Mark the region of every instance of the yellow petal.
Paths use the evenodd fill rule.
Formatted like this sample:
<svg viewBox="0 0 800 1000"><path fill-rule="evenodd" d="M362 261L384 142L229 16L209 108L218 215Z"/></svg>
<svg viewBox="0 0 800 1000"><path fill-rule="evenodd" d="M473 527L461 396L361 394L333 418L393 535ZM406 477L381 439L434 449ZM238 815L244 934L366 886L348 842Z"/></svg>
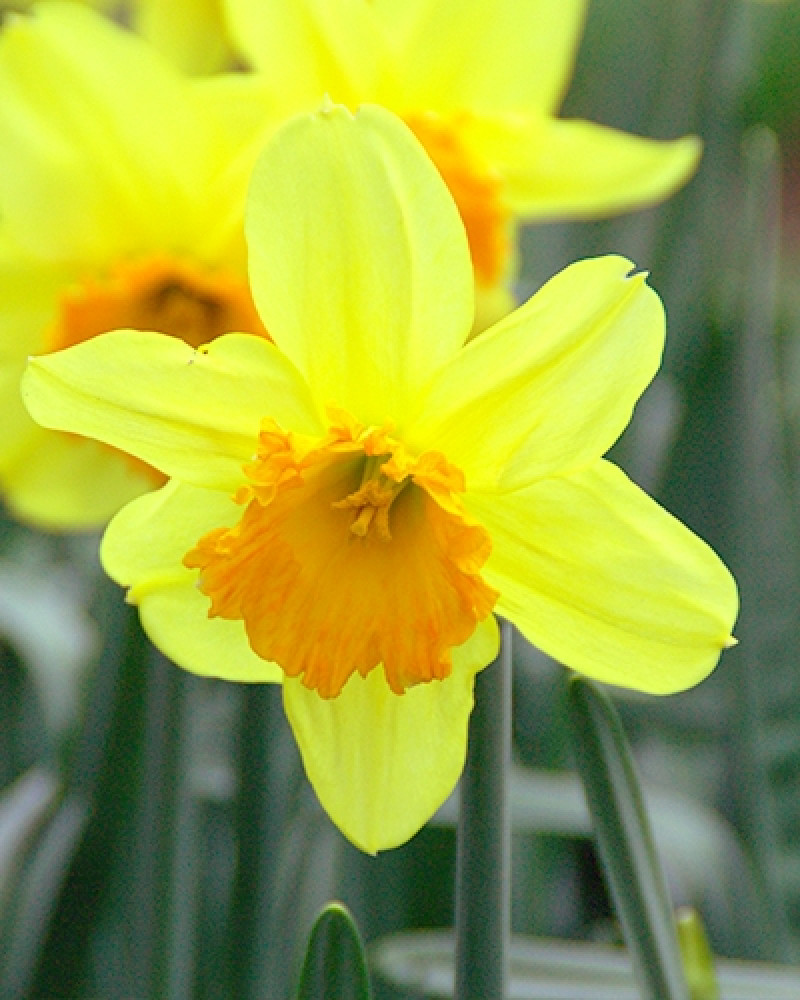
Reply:
<svg viewBox="0 0 800 1000"><path fill-rule="evenodd" d="M111 522L103 539L101 554L104 567L113 579L130 589L128 600L138 605L143 626L152 641L176 664L197 674L242 682L281 682L282 673L277 666L262 659L252 652L241 623L208 618L208 601L195 587L196 574L184 568L181 558L202 534L220 523L231 523L241 512L226 494L191 487L172 481L161 490L140 497L123 508Z"/></svg>
<svg viewBox="0 0 800 1000"><path fill-rule="evenodd" d="M655 503L610 463L600 461L563 477L542 481L525 490L494 496L487 494L467 496L468 507L490 532L494 546L483 575L502 592L497 608L537 646L566 665L594 679L655 694L673 693L693 686L710 674L727 644L738 606L735 582L720 560L706 544Z"/></svg>
<svg viewBox="0 0 800 1000"><path fill-rule="evenodd" d="M8 506L20 520L48 530L63 531L82 531L100 529L122 505L157 484L156 473L127 456L94 441L43 430L30 421L25 443L3 470L0 477Z"/></svg>
<svg viewBox="0 0 800 1000"><path fill-rule="evenodd" d="M135 29L188 73L208 73L217 72L232 64L233 58L230 41L227 37L222 0L169 0L168 4L160 0L137 0L133 9Z"/></svg>
<svg viewBox="0 0 800 1000"><path fill-rule="evenodd" d="M33 15L11 20L0 35L0 171L3 177L3 212L16 235L41 256L101 258L110 246L118 246L128 229L163 232L166 222L182 209L183 199L173 180L174 171L164 162L168 154L154 136L174 136L173 129L182 130L176 105L177 87L168 70L140 42L92 12L73 5L40 5ZM153 177L146 158L162 171L162 202L152 205L153 210L142 211L144 178ZM153 88L158 88L159 115L148 114L154 102ZM126 147L131 155L120 157L120 147Z"/></svg>
<svg viewBox="0 0 800 1000"><path fill-rule="evenodd" d="M399 36L404 48L397 61L401 67L400 94L407 107L426 107L447 110L470 108L478 111L538 109L545 112L557 109L570 79L588 0L454 0L411 0L401 22L406 31ZM390 30L396 1L377 3L378 12Z"/></svg>
<svg viewBox="0 0 800 1000"><path fill-rule="evenodd" d="M20 398L20 380L29 356L41 349L44 332L54 319L59 292L70 276L68 269L45 265L24 255L11 239L4 226L0 231L0 309L2 313L2 340L0 344L0 410L3 420L0 442L0 470L13 458L36 429Z"/></svg>
<svg viewBox="0 0 800 1000"><path fill-rule="evenodd" d="M39 257L101 265L114 258L155 247L204 255L209 241L219 240L220 219L230 228L229 201L236 202L236 225L240 231L245 177L219 202L215 183L231 153L231 125L219 123L216 106L209 110L202 98L207 90L184 78L147 43L90 10L71 4L38 4L31 15L10 20L0 35L0 173L3 178L3 216L20 243ZM232 109L230 119L236 125L252 124Z"/></svg>
<svg viewBox="0 0 800 1000"><path fill-rule="evenodd" d="M364 423L400 422L418 386L462 344L470 329L474 311L472 273L463 224L442 179L407 128L396 118L380 108L364 108L355 116L339 106L293 120L272 139L255 170L246 218L253 297L269 333L303 373L321 405L335 402Z"/></svg>
<svg viewBox="0 0 800 1000"><path fill-rule="evenodd" d="M419 417L408 434L419 448L437 448L464 471L468 489L513 488L602 456L630 421L631 409L658 369L664 338L664 317L660 301L641 273L628 278L632 264L622 257L610 256L575 263L554 277L523 306L472 341L443 368L433 382Z"/></svg>
<svg viewBox="0 0 800 1000"><path fill-rule="evenodd" d="M401 844L415 834L451 792L463 768L475 673L495 657L498 645L496 622L491 617L479 625L471 639L454 651L452 675L444 680L419 684L402 695L392 694L379 670L373 671L365 678L354 674L337 698L325 700L293 678L284 683L284 706L303 757L306 772L324 809L347 838L369 854Z"/></svg>
<svg viewBox="0 0 800 1000"><path fill-rule="evenodd" d="M257 441L261 418L267 414L296 431L310 433L320 430L305 384L284 356L271 344L261 338L236 333L218 338L207 348L196 350L178 339L154 333L116 331L92 339L67 350L32 359L23 381L23 396L34 419L48 427L92 437L130 453L167 474L195 484L234 491L242 482L242 464L250 459Z"/></svg>
<svg viewBox="0 0 800 1000"><path fill-rule="evenodd" d="M506 180L506 198L516 214L530 220L541 220L612 215L650 205L664 199L685 184L695 171L702 151L702 142L694 137L665 141L642 138L585 121L549 119L520 114L478 118L470 122L469 144L479 147Z"/></svg>
<svg viewBox="0 0 800 1000"><path fill-rule="evenodd" d="M325 94L354 108L365 99L373 99L384 47L371 6L363 0L304 0L300 2L293 0L229 0L228 7L231 30L239 48L250 60L271 88L278 105L285 105L288 113L315 108Z"/></svg>

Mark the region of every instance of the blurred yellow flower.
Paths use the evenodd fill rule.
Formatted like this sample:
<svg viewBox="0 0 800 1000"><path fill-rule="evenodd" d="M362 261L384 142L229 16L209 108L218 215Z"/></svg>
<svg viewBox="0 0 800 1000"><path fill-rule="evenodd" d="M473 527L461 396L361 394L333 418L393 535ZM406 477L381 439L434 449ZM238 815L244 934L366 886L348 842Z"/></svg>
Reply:
<svg viewBox="0 0 800 1000"><path fill-rule="evenodd" d="M506 312L511 303L506 287L514 273L515 222L601 216L623 212L659 201L679 188L695 170L702 146L695 137L666 142L643 139L584 121L556 118L570 78L589 0L244 0L226 0L232 33L240 49L257 68L285 113L314 109L325 94L353 109L365 102L380 104L399 114L409 124L443 174L466 223L478 289L478 327Z"/></svg>
<svg viewBox="0 0 800 1000"><path fill-rule="evenodd" d="M19 399L18 381L28 355L56 349L122 326L164 331L198 344L230 330L262 332L247 284L243 221L246 188L264 120L264 102L252 77L221 77L200 82L185 79L142 41L87 8L57 3L35 6L31 15L9 17L0 35L0 308L1 319L0 400L4 431L0 445L0 484L13 511L26 520L50 528L82 528L101 525L128 499L164 481L160 474L131 458L75 437L43 431L30 420Z"/></svg>
<svg viewBox="0 0 800 1000"><path fill-rule="evenodd" d="M633 405L659 366L664 334L662 303L626 259L609 257L579 262L553 278L526 305L465 346L473 317L473 276L465 232L446 187L408 128L380 107L357 113L329 105L280 129L256 166L246 220L254 299L274 342L246 335L225 335L201 350L152 332L117 331L32 361L23 386L32 414L43 423L127 450L172 478L166 486L127 505L110 524L101 549L105 567L129 592L152 639L177 663L198 673L240 681L283 680L285 708L314 788L332 819L355 844L370 852L401 843L415 833L450 792L462 770L474 677L498 648L493 608L545 651L590 677L662 694L691 686L709 674L727 643L737 604L735 584L715 553L601 457L628 423Z"/></svg>

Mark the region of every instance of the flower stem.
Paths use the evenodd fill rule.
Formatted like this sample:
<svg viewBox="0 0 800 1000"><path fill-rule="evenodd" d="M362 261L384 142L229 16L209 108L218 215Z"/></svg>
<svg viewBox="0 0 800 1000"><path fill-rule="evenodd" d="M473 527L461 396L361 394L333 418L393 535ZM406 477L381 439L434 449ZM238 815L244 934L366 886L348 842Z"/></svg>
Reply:
<svg viewBox="0 0 800 1000"><path fill-rule="evenodd" d="M503 622L499 657L476 678L475 705L470 722L467 761L461 781L461 801L457 843L455 1000L502 1000L506 997L508 952L510 933L510 823L507 786L510 761L511 717L511 626Z"/></svg>
<svg viewBox="0 0 800 1000"><path fill-rule="evenodd" d="M283 714L280 686L269 684L246 685L243 692L238 758L239 786L236 805L237 862L234 881L230 932L230 964L232 979L231 995L246 1000L287 994L287 984L281 981L284 965L275 921L278 869L278 846L281 840L281 830L287 821L284 802L281 795L280 736Z"/></svg>

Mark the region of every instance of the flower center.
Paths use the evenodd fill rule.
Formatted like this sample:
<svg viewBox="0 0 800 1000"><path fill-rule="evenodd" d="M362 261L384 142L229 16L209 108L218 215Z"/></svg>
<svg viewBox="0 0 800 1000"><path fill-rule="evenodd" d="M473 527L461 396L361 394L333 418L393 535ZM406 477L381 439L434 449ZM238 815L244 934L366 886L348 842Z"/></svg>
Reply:
<svg viewBox="0 0 800 1000"><path fill-rule="evenodd" d="M501 177L486 164L481 162L463 140L463 133L469 124L467 113L451 115L448 119L432 111L405 115L404 119L426 150L448 186L462 217L466 230L476 277L481 284L493 285L505 276L511 256L510 213L503 199L503 182Z"/></svg>
<svg viewBox="0 0 800 1000"><path fill-rule="evenodd" d="M373 456L366 459L360 487L342 500L334 501L332 505L335 509L355 509L356 515L350 526L350 532L357 537L376 537L383 541L390 541L389 511L393 501L407 485L407 477L396 483L389 479L382 471L382 466L388 456Z"/></svg>
<svg viewBox="0 0 800 1000"><path fill-rule="evenodd" d="M247 281L223 271L212 272L166 256L158 256L119 264L103 278L90 277L66 290L60 300L56 322L48 333L42 353L63 349L115 329L133 329L165 333L198 347L227 332L247 332L263 336L267 335L254 306ZM109 446L108 451L119 456L155 485L164 484L163 475L145 463Z"/></svg>
<svg viewBox="0 0 800 1000"><path fill-rule="evenodd" d="M124 328L166 333L197 347L227 332L247 332L267 336L254 306L246 280L222 271L209 271L165 255L122 263L101 279L91 277L65 291L61 298L57 320L49 334L46 349L52 351L80 343L104 332Z"/></svg>
<svg viewBox="0 0 800 1000"><path fill-rule="evenodd" d="M326 698L336 697L353 672L364 676L381 664L390 689L399 695L414 684L449 676L452 649L468 640L478 623L489 615L498 595L479 575L492 547L487 532L466 515L457 495L464 490L463 475L439 453L429 452L412 459L385 428L364 428L338 411L325 438L311 441L286 433L269 420L263 422L257 456L244 470L248 480L234 498L245 508L237 525L208 532L184 558L186 567L199 569L199 588L212 600L208 615L242 620L253 650Z"/></svg>

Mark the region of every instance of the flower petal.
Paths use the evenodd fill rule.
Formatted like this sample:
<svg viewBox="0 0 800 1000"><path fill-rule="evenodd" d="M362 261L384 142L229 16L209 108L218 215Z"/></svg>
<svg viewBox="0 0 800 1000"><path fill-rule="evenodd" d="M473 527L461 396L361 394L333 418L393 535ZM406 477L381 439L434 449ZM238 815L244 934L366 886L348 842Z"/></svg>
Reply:
<svg viewBox="0 0 800 1000"><path fill-rule="evenodd" d="M129 456L94 441L44 430L30 421L25 443L3 469L0 478L8 506L20 520L50 531L83 531L100 529L122 505L155 486L153 470L133 461Z"/></svg>
<svg viewBox="0 0 800 1000"><path fill-rule="evenodd" d="M264 661L251 650L241 622L207 618L209 602L196 587L196 573L182 566L182 557L206 531L221 524L234 523L241 510L226 494L199 489L172 481L160 490L137 498L120 511L108 527L102 543L101 556L105 570L119 583L130 588L128 600L138 605L143 627L151 639L173 662L194 673L238 682L281 682L283 675L277 665Z"/></svg>
<svg viewBox="0 0 800 1000"><path fill-rule="evenodd" d="M622 257L610 256L575 263L554 277L523 306L471 342L445 365L433 381L421 412L407 435L421 449L438 449L465 472L468 489L512 489L602 456L630 421L631 409L658 369L664 338L663 310L658 296L645 282L645 274L629 275L633 265Z"/></svg>
<svg viewBox="0 0 800 1000"><path fill-rule="evenodd" d="M401 419L417 387L463 343L471 327L474 306L472 272L463 224L443 181L408 129L396 118L380 108L364 108L355 116L339 106L295 119L273 137L255 170L246 219L254 300L269 333L304 374L320 404L337 403L365 424Z"/></svg>
<svg viewBox="0 0 800 1000"><path fill-rule="evenodd" d="M183 79L151 47L98 14L74 4L41 4L30 15L11 19L0 34L0 166L4 219L22 244L42 258L102 262L112 255L140 250L142 246L169 245L176 230L201 242L205 219L213 217L213 210L199 213L210 177L219 165L214 131L203 117L201 102L194 97L190 82Z"/></svg>
<svg viewBox="0 0 800 1000"><path fill-rule="evenodd" d="M542 650L573 669L602 681L658 695L690 688L709 674L726 646L737 609L737 589L729 572L709 547L638 488L614 465L601 461L562 477L542 481L527 489L497 496L487 494L467 496L468 507L492 535L493 551L483 573L487 581L502 592L497 608Z"/></svg>
<svg viewBox="0 0 800 1000"><path fill-rule="evenodd" d="M384 47L371 6L363 0L304 0L300 2L281 0L229 0L227 4L231 28L238 45L268 83L279 106L285 105L289 113L315 108L325 94L354 108L366 99L373 99Z"/></svg>
<svg viewBox="0 0 800 1000"><path fill-rule="evenodd" d="M445 680L418 684L401 696L391 693L380 670L374 670L365 678L354 674L338 697L325 700L303 686L299 680L287 679L284 685L284 705L309 778L325 810L347 838L363 850L371 853L401 844L415 834L451 792L463 768L475 673L495 657L498 646L497 626L491 615L464 645L454 650L452 675Z"/></svg>
<svg viewBox="0 0 800 1000"><path fill-rule="evenodd" d="M233 58L229 40L226 36L221 0L170 0L169 4L161 0L140 0L132 7L136 30L161 51L168 55L174 62L188 73L212 73L220 71L231 65Z"/></svg>
<svg viewBox="0 0 800 1000"><path fill-rule="evenodd" d="M92 437L136 456L167 474L197 485L234 490L243 481L242 464L250 459L256 445L262 417L269 416L290 430L317 434L321 428L301 377L275 346L261 338L242 334L225 335L199 351L167 335L134 331L114 331L65 350L32 359L23 381L23 396L34 419L48 427Z"/></svg>
<svg viewBox="0 0 800 1000"><path fill-rule="evenodd" d="M71 276L65 268L44 265L26 256L10 238L4 226L0 231L0 297L3 331L0 347L0 410L3 415L3 431L0 437L0 469L13 459L34 431L34 425L22 402L20 395L20 380L29 356L41 348L45 331L54 320L59 292Z"/></svg>
<svg viewBox="0 0 800 1000"><path fill-rule="evenodd" d="M600 125L578 120L560 120L525 114L474 118L469 121L466 139L481 151L502 175L506 184L506 196L515 214L530 220L541 220L605 216L644 207L663 200L686 183L696 169L702 152L702 142L694 136L666 141L638 137Z"/></svg>
<svg viewBox="0 0 800 1000"><path fill-rule="evenodd" d="M441 111L469 108L480 111L536 108L544 112L556 110L568 86L587 6L586 0L458 0L377 0L376 7L389 37L393 39L395 26L399 27L398 44L403 46L397 61L402 70L400 99L410 108L434 108Z"/></svg>

